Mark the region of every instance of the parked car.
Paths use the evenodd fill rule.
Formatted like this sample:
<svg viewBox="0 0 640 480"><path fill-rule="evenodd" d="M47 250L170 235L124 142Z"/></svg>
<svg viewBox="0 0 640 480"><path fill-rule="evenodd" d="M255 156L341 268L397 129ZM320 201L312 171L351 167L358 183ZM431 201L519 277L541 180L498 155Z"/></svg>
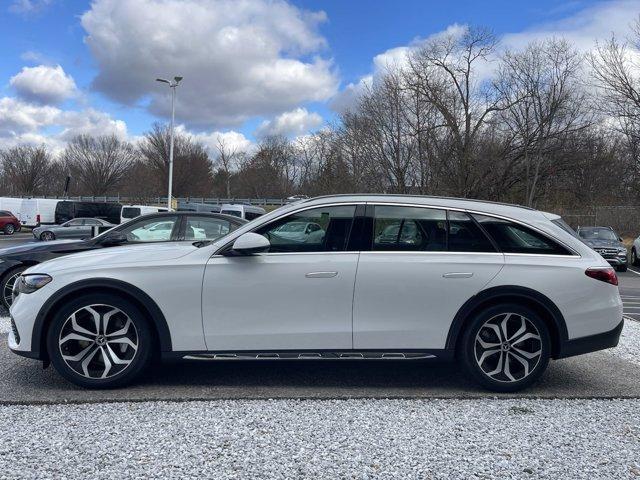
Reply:
<svg viewBox="0 0 640 480"><path fill-rule="evenodd" d="M20 221L9 211L4 210L0 210L0 230L6 235L13 235L16 231L20 231L21 227Z"/></svg>
<svg viewBox="0 0 640 480"><path fill-rule="evenodd" d="M149 206L141 205L123 205L121 211L121 215L120 224L139 216L154 213L162 212L166 212L171 211L166 207Z"/></svg>
<svg viewBox="0 0 640 480"><path fill-rule="evenodd" d="M640 251L640 236L638 236L633 242L633 244L631 250L631 264L635 266L640 266L640 257L639 259Z"/></svg>
<svg viewBox="0 0 640 480"><path fill-rule="evenodd" d="M602 256L611 265L619 271L623 272L627 270L627 250L621 239L611 227L578 227L577 232L580 238Z"/></svg>
<svg viewBox="0 0 640 480"><path fill-rule="evenodd" d="M223 204L221 207L220 213L230 215L236 216L250 221L263 215L266 213L266 210L260 207L250 205L238 204Z"/></svg>
<svg viewBox="0 0 640 480"><path fill-rule="evenodd" d="M318 237L324 236L325 232L319 224L314 222L290 222L280 226L273 232L273 236L288 241L294 240L299 242L314 241L322 241Z"/></svg>
<svg viewBox="0 0 640 480"><path fill-rule="evenodd" d="M114 225L104 220L93 218L75 218L60 225L45 225L38 227L32 229L32 234L37 240L50 241L57 239L78 239L89 238L93 235L94 227L110 228Z"/></svg>
<svg viewBox="0 0 640 480"><path fill-rule="evenodd" d="M103 219L113 224L118 224L121 220L121 215L122 205L119 203L105 202L83 201L64 200L57 203L55 211L55 224L59 225L75 218L98 218Z"/></svg>
<svg viewBox="0 0 640 480"><path fill-rule="evenodd" d="M282 207L212 242L148 245L82 253L32 266L22 274L14 290L8 347L17 354L51 363L63 377L79 385L94 388L126 385L141 374L155 353L165 358L239 359L459 359L466 371L483 386L498 391L516 391L535 382L551 360L616 346L624 323L615 270L597 253L562 228L559 216L505 204L428 197L356 195L322 197ZM284 224L313 221L327 233L315 242L271 243L270 239ZM373 241L390 222L414 222L420 232L415 243Z"/></svg>
<svg viewBox="0 0 640 480"><path fill-rule="evenodd" d="M12 303L11 293L16 280L22 272L29 267L54 258L74 253L114 246L139 244L147 242L176 241L189 241L187 242L213 240L234 230L247 222L241 219L220 214L194 213L178 213L173 212L141 216L90 239L82 240L59 240L26 244L0 250L0 284L1 302L8 308ZM157 235L149 239L148 228L162 222L172 224L173 228L168 231L163 229L164 236Z"/></svg>

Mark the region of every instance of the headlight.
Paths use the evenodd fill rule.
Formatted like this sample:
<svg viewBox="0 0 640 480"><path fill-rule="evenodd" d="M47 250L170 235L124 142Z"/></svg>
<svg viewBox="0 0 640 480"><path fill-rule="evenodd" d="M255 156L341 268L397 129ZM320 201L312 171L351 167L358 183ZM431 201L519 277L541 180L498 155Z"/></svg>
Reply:
<svg viewBox="0 0 640 480"><path fill-rule="evenodd" d="M17 283L17 294L26 293L31 293L41 288L50 282L53 278L48 275L44 274L28 274L20 276L20 277Z"/></svg>

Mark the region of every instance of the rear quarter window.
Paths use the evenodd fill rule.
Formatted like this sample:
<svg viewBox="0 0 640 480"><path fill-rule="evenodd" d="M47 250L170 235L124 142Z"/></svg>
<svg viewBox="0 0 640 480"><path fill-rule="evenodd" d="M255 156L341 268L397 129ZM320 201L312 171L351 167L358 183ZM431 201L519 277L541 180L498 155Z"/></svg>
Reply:
<svg viewBox="0 0 640 480"><path fill-rule="evenodd" d="M570 251L559 243L540 233L528 227L510 221L488 216L474 214L474 217L493 239L500 250L505 253L541 254L548 255L572 255Z"/></svg>

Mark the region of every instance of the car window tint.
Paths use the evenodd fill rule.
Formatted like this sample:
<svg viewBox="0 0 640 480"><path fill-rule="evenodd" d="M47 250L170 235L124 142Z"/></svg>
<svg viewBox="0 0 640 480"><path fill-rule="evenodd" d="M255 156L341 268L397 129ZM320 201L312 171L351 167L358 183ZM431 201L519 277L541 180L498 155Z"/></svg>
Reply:
<svg viewBox="0 0 640 480"><path fill-rule="evenodd" d="M565 255L572 254L566 248L542 234L527 227L505 220L492 217L474 214L476 219L494 240L502 252L511 253Z"/></svg>
<svg viewBox="0 0 640 480"><path fill-rule="evenodd" d="M83 225L84 220L80 219L74 219L76 220L72 220L67 223L68 226L79 226Z"/></svg>
<svg viewBox="0 0 640 480"><path fill-rule="evenodd" d="M85 225L98 226L104 225L99 220L89 219L88 219L84 221L84 222Z"/></svg>
<svg viewBox="0 0 640 480"><path fill-rule="evenodd" d="M495 248L489 239L468 214L461 212L449 211L449 224L448 247L449 251L460 252L496 252Z"/></svg>
<svg viewBox="0 0 640 480"><path fill-rule="evenodd" d="M227 220L215 218L199 217L190 217L187 218L185 229L185 240L213 240L229 233L233 228L230 222Z"/></svg>
<svg viewBox="0 0 640 480"><path fill-rule="evenodd" d="M178 218L177 216L164 216L160 217L154 217L132 222L125 227L117 230L126 236L128 241L132 243L141 242L151 242L168 241L172 239L172 233L176 225Z"/></svg>
<svg viewBox="0 0 640 480"><path fill-rule="evenodd" d="M270 241L271 245L269 252L273 253L280 252L323 252L344 251L346 246L352 225L356 206L351 205L314 208L293 214L258 229L255 232L264 236Z"/></svg>
<svg viewBox="0 0 640 480"><path fill-rule="evenodd" d="M250 221L260 217L263 214L259 213L245 211L245 219Z"/></svg>
<svg viewBox="0 0 640 480"><path fill-rule="evenodd" d="M414 207L392 206L375 206L374 231L372 250L377 251L446 251L446 214L444 210Z"/></svg>

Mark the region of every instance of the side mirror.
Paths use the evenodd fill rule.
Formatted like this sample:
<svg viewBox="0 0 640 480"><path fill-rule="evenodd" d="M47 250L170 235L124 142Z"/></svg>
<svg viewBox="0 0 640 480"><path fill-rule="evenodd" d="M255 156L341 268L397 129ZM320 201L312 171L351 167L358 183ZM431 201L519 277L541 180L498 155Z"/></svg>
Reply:
<svg viewBox="0 0 640 480"><path fill-rule="evenodd" d="M245 233L236 239L232 247L232 251L241 255L248 255L267 251L271 246L269 241L264 236L254 233Z"/></svg>
<svg viewBox="0 0 640 480"><path fill-rule="evenodd" d="M128 240L126 235L120 232L111 232L113 233L106 234L100 243L103 245L107 245L112 246L121 244L127 242Z"/></svg>

